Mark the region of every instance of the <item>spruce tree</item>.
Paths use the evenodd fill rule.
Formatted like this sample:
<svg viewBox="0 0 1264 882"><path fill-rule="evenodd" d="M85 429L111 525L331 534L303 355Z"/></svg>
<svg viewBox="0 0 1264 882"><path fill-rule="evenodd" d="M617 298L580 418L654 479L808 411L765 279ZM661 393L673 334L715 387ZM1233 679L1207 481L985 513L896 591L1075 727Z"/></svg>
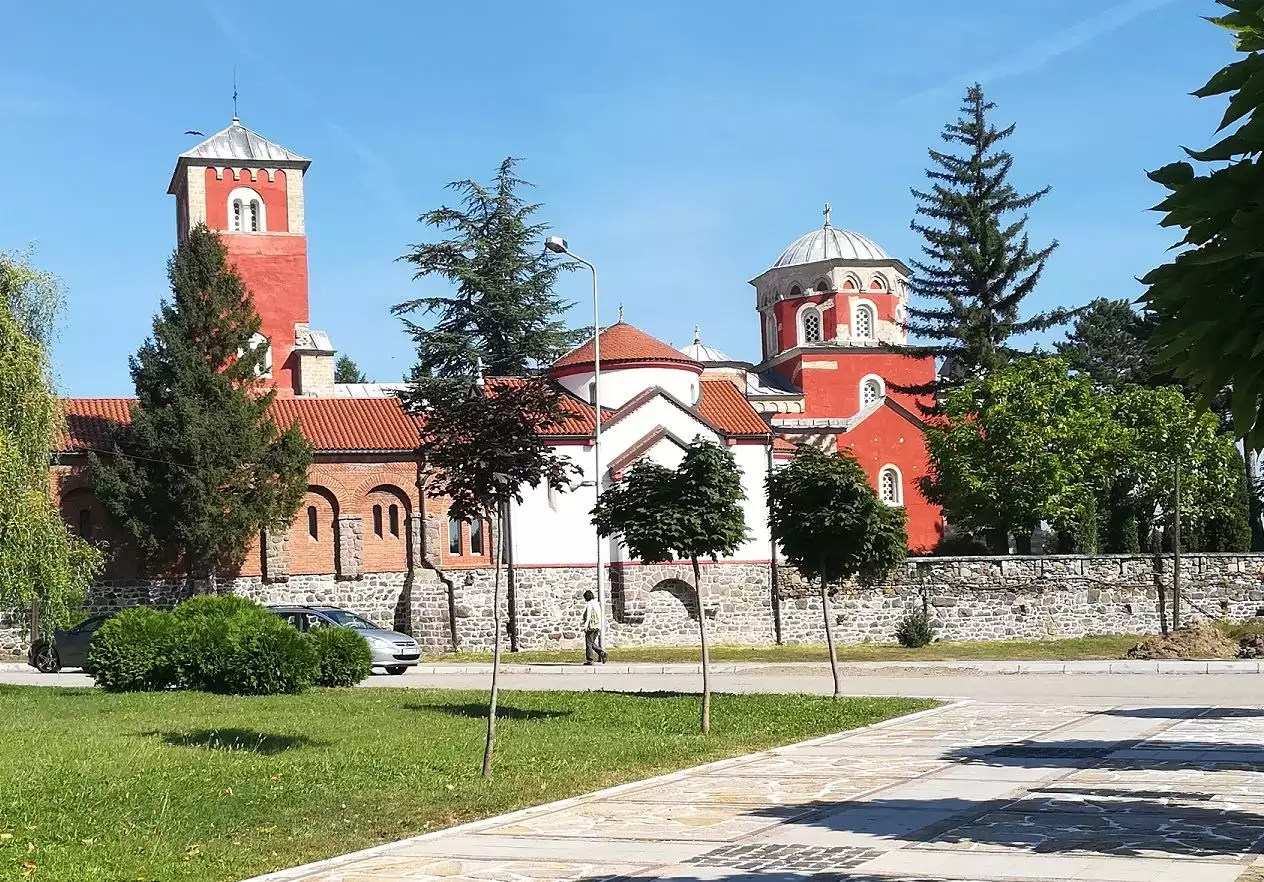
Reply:
<svg viewBox="0 0 1264 882"><path fill-rule="evenodd" d="M439 242L414 245L409 253L400 258L416 267L415 278L438 275L456 287L450 294L421 297L395 305L392 312L403 317L406 328L417 345L418 359L411 376L413 387L408 398L420 408L428 388L449 379L468 378L472 366L478 359L491 376L522 376L551 363L576 344L583 333L568 331L559 316L572 305L553 294L553 285L565 265L541 247L545 226L533 220L541 205L525 202L518 191L529 184L515 174L518 159L506 158L488 185L467 179L447 185L462 197L462 208L444 206L420 216L420 221L449 235ZM418 313L436 318L429 328L406 317Z"/></svg>
<svg viewBox="0 0 1264 882"><path fill-rule="evenodd" d="M977 83L967 90L960 118L944 127L942 137L955 152L929 151L933 166L926 171L930 189L912 191L918 204L911 228L923 237L923 260L913 262L912 293L929 302L908 307L907 329L928 342L910 348L911 356L943 358L946 364L940 380L906 390L923 395L979 377L1007 362L1016 353L1009 340L1017 335L1043 330L1066 321L1074 313L1060 308L1021 319L1021 302L1034 290L1057 242L1034 250L1025 231L1028 209L1049 193L1049 186L1023 196L1008 181L1014 159L999 146L1016 130L1014 125L999 130L987 120L995 105L985 99L982 88Z"/></svg>
<svg viewBox="0 0 1264 882"><path fill-rule="evenodd" d="M361 384L369 382L367 378L353 359L343 354L336 360L335 367L334 382L340 384Z"/></svg>
<svg viewBox="0 0 1264 882"><path fill-rule="evenodd" d="M218 235L200 224L175 251L167 266L173 296L163 304L153 323L153 335L129 362L137 396L130 425L119 432L111 455L93 458L92 469L97 495L152 564L171 565L181 558L190 579L205 574L214 586L216 567L238 564L248 544L264 527L289 525L305 492L312 451L296 424L280 431L268 413L275 394L258 382L267 350L255 342L261 324L249 291L228 260Z"/></svg>

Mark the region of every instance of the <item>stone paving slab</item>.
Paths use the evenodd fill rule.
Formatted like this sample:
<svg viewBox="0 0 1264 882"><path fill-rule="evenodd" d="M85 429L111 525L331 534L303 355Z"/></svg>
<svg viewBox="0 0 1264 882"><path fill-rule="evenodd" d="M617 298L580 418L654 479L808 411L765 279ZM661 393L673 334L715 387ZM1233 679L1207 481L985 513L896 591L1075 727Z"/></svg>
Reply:
<svg viewBox="0 0 1264 882"><path fill-rule="evenodd" d="M758 882L1055 882L1264 882L1264 708L989 704L964 702L863 729L705 766L267 876L255 882L628 882L632 880Z"/></svg>

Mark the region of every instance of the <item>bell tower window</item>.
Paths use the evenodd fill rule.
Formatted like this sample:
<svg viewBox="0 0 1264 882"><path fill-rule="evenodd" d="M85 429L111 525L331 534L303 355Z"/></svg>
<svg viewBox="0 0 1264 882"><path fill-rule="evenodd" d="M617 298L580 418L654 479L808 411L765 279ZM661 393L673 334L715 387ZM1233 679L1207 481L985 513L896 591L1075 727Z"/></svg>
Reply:
<svg viewBox="0 0 1264 882"><path fill-rule="evenodd" d="M266 206L259 194L249 187L237 187L229 194L228 209L228 231L235 233L257 233L266 231Z"/></svg>
<svg viewBox="0 0 1264 882"><path fill-rule="evenodd" d="M823 327L821 311L816 307L810 305L802 308L798 314L799 322L799 341L802 346L821 342L823 338Z"/></svg>
<svg viewBox="0 0 1264 882"><path fill-rule="evenodd" d="M854 339L866 341L873 340L876 322L876 318L873 306L865 302L856 306L853 316L853 322L852 335Z"/></svg>

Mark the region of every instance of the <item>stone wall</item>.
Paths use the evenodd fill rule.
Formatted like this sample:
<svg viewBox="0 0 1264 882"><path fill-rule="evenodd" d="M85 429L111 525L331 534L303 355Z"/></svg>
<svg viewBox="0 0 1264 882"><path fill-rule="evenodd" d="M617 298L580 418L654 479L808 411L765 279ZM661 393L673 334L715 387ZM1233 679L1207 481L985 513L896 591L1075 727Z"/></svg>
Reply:
<svg viewBox="0 0 1264 882"><path fill-rule="evenodd" d="M1159 595L1165 595L1170 610L1171 556L1054 556L911 559L887 584L867 589L850 586L834 592L835 635L842 642L893 642L896 624L910 612L925 608L935 623L939 638L952 640L1064 637L1093 634L1153 632L1159 630ZM413 633L429 655L453 649L453 631L460 649L471 652L491 648L493 569L439 572L425 567L409 572L300 576L272 582L249 576L219 585L264 603L331 604L351 609L371 619ZM698 613L689 565L667 565L610 567L608 587L608 639L611 646L697 644ZM596 584L592 567L519 568L516 573L518 643L525 649L582 647L579 623L583 592ZM703 564L702 603L715 644L770 644L775 640L769 566L763 564ZM1182 620L1264 616L1264 554L1190 554L1182 557ZM825 639L818 590L787 567L780 568L779 603L784 643L817 643ZM182 580L111 582L95 586L89 603L94 612L144 603L169 607L190 591ZM0 621L0 653L15 654L24 647L24 615ZM506 593L502 575L502 622L508 626Z"/></svg>

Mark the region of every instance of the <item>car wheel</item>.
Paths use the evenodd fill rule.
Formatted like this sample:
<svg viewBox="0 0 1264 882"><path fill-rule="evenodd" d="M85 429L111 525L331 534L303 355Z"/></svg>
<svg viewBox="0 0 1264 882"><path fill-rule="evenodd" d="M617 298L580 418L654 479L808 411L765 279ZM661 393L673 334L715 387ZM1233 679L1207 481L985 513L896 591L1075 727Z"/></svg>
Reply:
<svg viewBox="0 0 1264 882"><path fill-rule="evenodd" d="M59 656L54 646L46 642L39 645L34 651L34 665L39 672L47 674L54 674L60 671L61 667Z"/></svg>
<svg viewBox="0 0 1264 882"><path fill-rule="evenodd" d="M407 669L407 666L387 666L385 669L389 675L403 675Z"/></svg>

